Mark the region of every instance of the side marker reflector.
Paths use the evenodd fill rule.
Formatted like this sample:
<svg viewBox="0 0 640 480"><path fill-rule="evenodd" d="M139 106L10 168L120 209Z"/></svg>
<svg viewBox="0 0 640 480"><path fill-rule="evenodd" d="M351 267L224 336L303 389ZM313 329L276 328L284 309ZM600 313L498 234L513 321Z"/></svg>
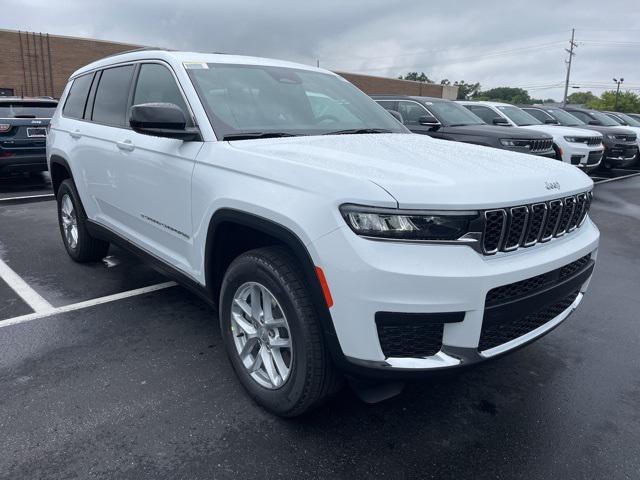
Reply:
<svg viewBox="0 0 640 480"><path fill-rule="evenodd" d="M325 300L328 307L331 308L334 304L328 284L325 276L323 271L320 267L316 266L315 268L316 274L320 283Z"/></svg>

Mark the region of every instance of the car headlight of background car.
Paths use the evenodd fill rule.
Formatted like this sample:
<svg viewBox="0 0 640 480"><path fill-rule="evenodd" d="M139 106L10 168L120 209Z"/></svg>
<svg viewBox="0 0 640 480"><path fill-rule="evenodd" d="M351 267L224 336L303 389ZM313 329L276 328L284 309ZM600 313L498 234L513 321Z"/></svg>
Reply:
<svg viewBox="0 0 640 480"><path fill-rule="evenodd" d="M344 205L339 208L343 217L351 229L360 236L402 240L456 240L468 233L471 222L479 217L477 211L461 211L449 212L387 209L354 205Z"/></svg>
<svg viewBox="0 0 640 480"><path fill-rule="evenodd" d="M567 142L572 143L582 143L582 142L579 137L571 136L564 136L564 138Z"/></svg>
<svg viewBox="0 0 640 480"><path fill-rule="evenodd" d="M530 148L530 141L528 140L523 140L504 138L505 139L500 139L500 143L504 146L509 147L511 147Z"/></svg>

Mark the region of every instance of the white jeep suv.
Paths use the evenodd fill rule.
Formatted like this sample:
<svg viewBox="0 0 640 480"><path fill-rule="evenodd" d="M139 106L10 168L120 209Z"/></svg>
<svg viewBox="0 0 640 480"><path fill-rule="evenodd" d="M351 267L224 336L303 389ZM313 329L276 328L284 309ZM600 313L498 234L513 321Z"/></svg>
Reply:
<svg viewBox="0 0 640 480"><path fill-rule="evenodd" d="M602 159L604 151L602 134L591 130L560 126L556 124L546 124L520 108L506 103L483 101L458 101L463 105L488 123L537 130L552 135L557 159L567 163L575 165L579 168L591 171L598 167Z"/></svg>
<svg viewBox="0 0 640 480"><path fill-rule="evenodd" d="M365 94L333 72L275 60L224 55L141 50L117 55L90 64L72 75L53 118L47 140L47 155L58 206L60 229L67 252L78 263L102 259L112 241L143 256L218 308L221 333L232 365L249 394L268 410L284 416L297 415L319 404L346 379L370 397L384 398L404 379L468 365L497 356L542 336L563 321L581 302L594 267L600 233L587 216L593 182L580 170L553 160L414 135ZM385 384L377 390L370 387L376 382Z"/></svg>

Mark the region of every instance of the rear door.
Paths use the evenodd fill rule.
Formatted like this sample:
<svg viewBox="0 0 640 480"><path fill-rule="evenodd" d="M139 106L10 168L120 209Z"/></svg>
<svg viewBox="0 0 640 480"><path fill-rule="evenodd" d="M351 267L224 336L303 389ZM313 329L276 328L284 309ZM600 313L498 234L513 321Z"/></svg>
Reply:
<svg viewBox="0 0 640 480"><path fill-rule="evenodd" d="M136 133L130 129L119 129L114 139L119 155L117 176L118 194L112 201L118 214L117 227L129 238L162 259L186 271L191 271L190 261L193 250L191 208L191 179L195 163L195 159L203 144L199 141L185 141ZM130 105L159 102L175 104L182 109L187 119L187 126L194 126L195 122L190 108L170 66L161 62L140 63L136 71Z"/></svg>

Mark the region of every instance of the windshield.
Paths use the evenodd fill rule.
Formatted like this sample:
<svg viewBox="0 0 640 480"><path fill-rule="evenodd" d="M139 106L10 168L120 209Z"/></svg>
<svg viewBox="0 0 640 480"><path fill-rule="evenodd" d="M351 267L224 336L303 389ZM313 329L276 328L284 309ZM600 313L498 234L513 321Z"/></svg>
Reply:
<svg viewBox="0 0 640 480"><path fill-rule="evenodd" d="M457 103L444 101L438 101L436 102L424 102L425 105L439 121L449 126L482 125L486 123L480 118L467 109Z"/></svg>
<svg viewBox="0 0 640 480"><path fill-rule="evenodd" d="M0 102L0 118L51 118L57 105L55 102L50 103L42 102Z"/></svg>
<svg viewBox="0 0 640 480"><path fill-rule="evenodd" d="M561 125L566 126L576 126L585 125L585 122L565 111L560 109L554 108L545 109L546 113L547 112L555 118Z"/></svg>
<svg viewBox="0 0 640 480"><path fill-rule="evenodd" d="M542 123L534 117L521 109L517 107L511 106L497 106L496 108L505 115L518 126L541 125Z"/></svg>
<svg viewBox="0 0 640 480"><path fill-rule="evenodd" d="M630 126L636 127L640 127L640 122L637 120L623 113L616 112L615 115L621 118Z"/></svg>
<svg viewBox="0 0 640 480"><path fill-rule="evenodd" d="M599 121L603 126L619 126L620 124L614 120L612 119L607 115L603 113L595 111L590 111L589 114L590 115L595 119Z"/></svg>
<svg viewBox="0 0 640 480"><path fill-rule="evenodd" d="M243 134L251 134L258 138L262 135L316 135L334 133L374 133L384 132L407 133L406 129L383 108L356 87L339 77L326 73L290 68L256 65L214 64L201 63L196 69L187 65L187 71L196 88L219 138L242 137Z"/></svg>

